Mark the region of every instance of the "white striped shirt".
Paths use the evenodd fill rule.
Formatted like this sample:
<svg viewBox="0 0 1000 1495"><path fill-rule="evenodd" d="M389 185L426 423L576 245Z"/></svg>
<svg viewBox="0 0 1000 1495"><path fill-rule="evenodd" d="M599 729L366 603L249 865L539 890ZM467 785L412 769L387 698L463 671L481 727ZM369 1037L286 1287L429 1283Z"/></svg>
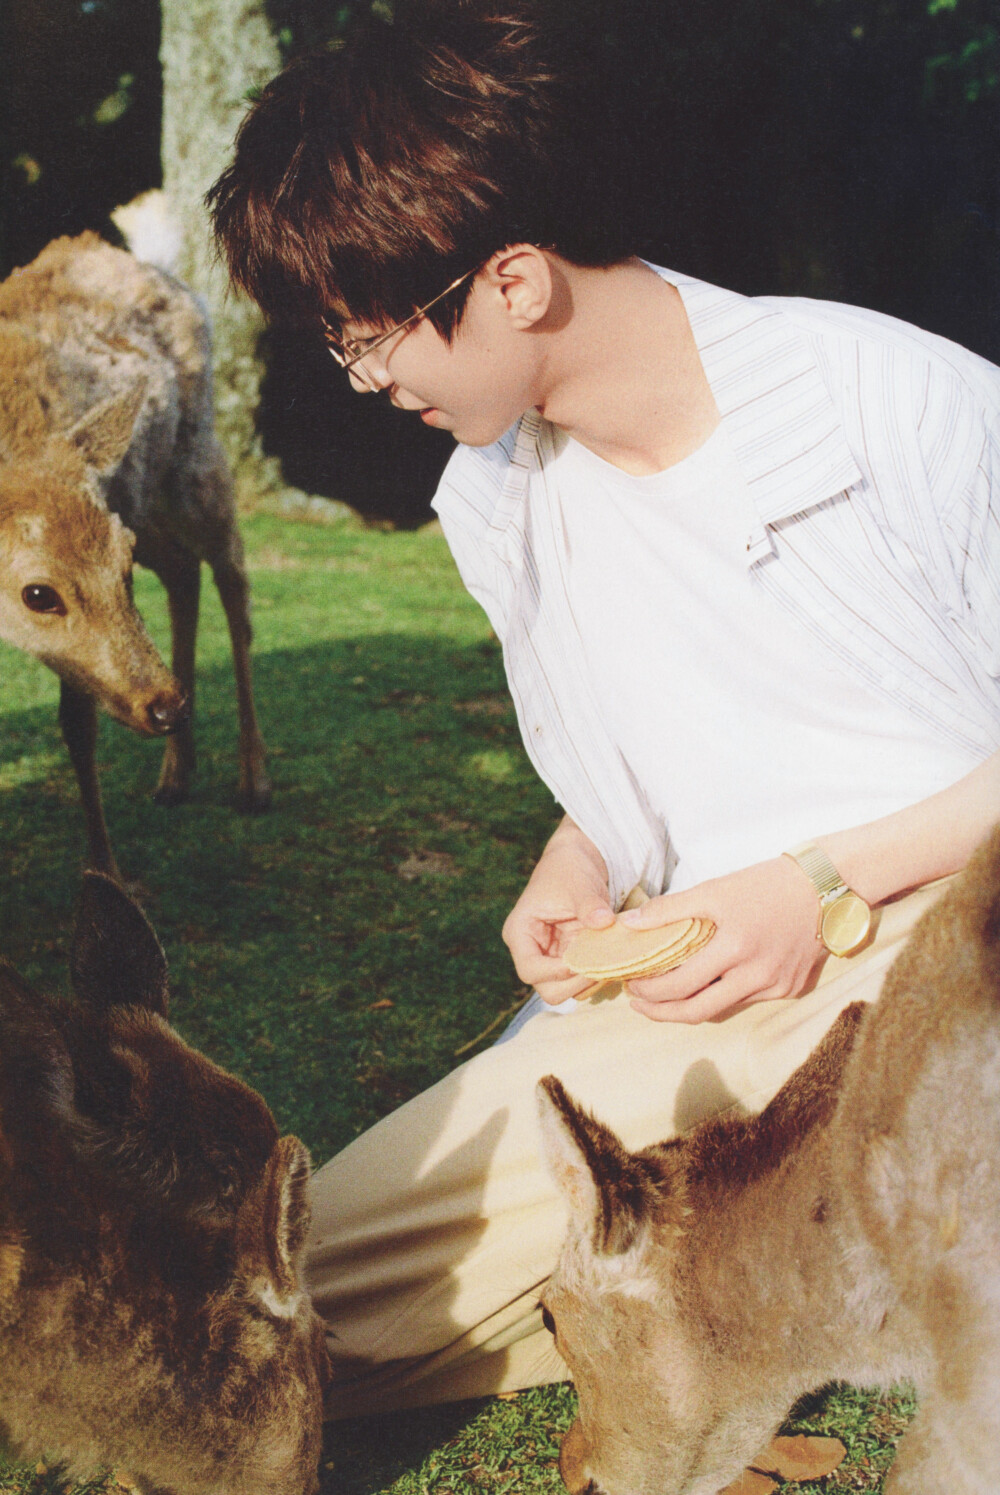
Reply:
<svg viewBox="0 0 1000 1495"><path fill-rule="evenodd" d="M710 386L750 491L757 519L745 538L749 574L873 690L888 695L953 742L984 758L1000 745L1000 370L955 344L877 313L829 303L777 298L748 298L660 269L681 294ZM539 586L539 562L548 578L558 574L559 537L544 497L554 456L551 427L532 410L493 447L457 449L446 470L434 502L464 582L486 611L503 646L506 670L527 751L544 782L605 857L616 902L639 880L653 893L663 888L668 871L663 829L603 724L565 588Z"/></svg>

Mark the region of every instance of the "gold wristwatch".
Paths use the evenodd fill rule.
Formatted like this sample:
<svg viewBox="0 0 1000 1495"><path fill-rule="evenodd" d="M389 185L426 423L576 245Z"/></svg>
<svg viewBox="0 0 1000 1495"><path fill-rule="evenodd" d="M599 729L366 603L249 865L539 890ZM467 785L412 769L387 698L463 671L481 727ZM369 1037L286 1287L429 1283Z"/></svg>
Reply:
<svg viewBox="0 0 1000 1495"><path fill-rule="evenodd" d="M871 909L861 896L848 887L824 851L807 842L783 854L796 862L812 883L820 902L817 937L829 952L836 956L847 956L856 952L867 940L871 925Z"/></svg>

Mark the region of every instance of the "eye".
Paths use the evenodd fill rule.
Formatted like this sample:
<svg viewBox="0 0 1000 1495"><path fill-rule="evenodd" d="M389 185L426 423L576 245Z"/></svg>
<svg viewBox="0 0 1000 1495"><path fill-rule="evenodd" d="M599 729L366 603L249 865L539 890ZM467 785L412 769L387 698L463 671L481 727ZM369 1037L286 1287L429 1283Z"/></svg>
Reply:
<svg viewBox="0 0 1000 1495"><path fill-rule="evenodd" d="M380 341L379 335L358 339L344 339L343 344L344 351L349 358L361 358L375 344Z"/></svg>
<svg viewBox="0 0 1000 1495"><path fill-rule="evenodd" d="M554 1337L556 1332L556 1327L554 1317L545 1305L540 1304L543 1324L546 1330Z"/></svg>
<svg viewBox="0 0 1000 1495"><path fill-rule="evenodd" d="M50 586L42 584L29 584L22 589L22 599L27 608L35 613L62 616L66 616L67 608L58 592Z"/></svg>

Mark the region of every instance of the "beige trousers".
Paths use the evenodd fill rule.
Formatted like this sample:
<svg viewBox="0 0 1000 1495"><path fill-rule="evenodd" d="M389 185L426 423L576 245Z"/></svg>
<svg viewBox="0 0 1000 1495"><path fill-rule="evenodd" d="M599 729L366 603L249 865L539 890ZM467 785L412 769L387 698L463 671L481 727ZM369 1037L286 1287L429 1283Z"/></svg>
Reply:
<svg viewBox="0 0 1000 1495"><path fill-rule="evenodd" d="M538 1154L535 1089L539 1077L551 1073L634 1148L664 1139L734 1105L758 1111L805 1059L847 1003L877 999L885 973L918 917L942 891L944 879L881 908L874 938L864 950L846 960L828 957L812 990L796 999L758 1003L721 1021L691 1026L654 1022L634 1012L621 992L585 1002L571 1015L539 1012L510 1041L477 1056L373 1127L318 1171L314 1179L314 1220L307 1258L307 1280L319 1312L327 1322L338 1375L330 1394L329 1415L339 1417L495 1393L569 1377L539 1317L538 1297L559 1253L566 1216Z"/></svg>

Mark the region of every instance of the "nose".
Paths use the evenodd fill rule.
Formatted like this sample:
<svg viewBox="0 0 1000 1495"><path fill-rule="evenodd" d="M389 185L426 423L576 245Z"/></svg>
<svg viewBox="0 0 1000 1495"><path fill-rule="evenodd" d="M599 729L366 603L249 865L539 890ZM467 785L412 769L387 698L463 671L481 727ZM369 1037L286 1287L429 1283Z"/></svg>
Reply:
<svg viewBox="0 0 1000 1495"><path fill-rule="evenodd" d="M147 718L151 730L158 735L168 735L176 730L189 715L189 702L187 697L173 693L163 693L149 702L146 709Z"/></svg>

